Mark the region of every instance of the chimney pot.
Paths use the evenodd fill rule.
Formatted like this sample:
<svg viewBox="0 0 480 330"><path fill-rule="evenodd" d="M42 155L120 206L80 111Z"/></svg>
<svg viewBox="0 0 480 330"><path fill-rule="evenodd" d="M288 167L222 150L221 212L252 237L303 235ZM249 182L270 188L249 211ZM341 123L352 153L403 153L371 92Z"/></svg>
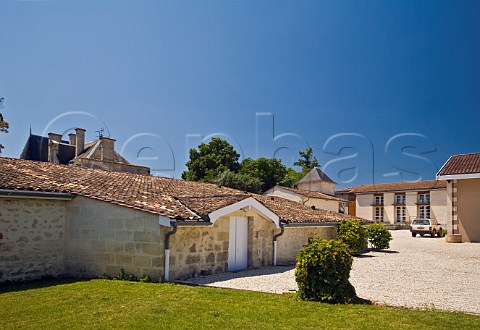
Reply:
<svg viewBox="0 0 480 330"><path fill-rule="evenodd" d="M62 135L54 133L48 133L49 142L48 145L48 161L52 163L58 164L59 163L58 154L59 143L61 142Z"/></svg>
<svg viewBox="0 0 480 330"><path fill-rule="evenodd" d="M101 160L104 161L114 161L115 158L114 143L117 140L101 136L103 137L100 137L101 145Z"/></svg>
<svg viewBox="0 0 480 330"><path fill-rule="evenodd" d="M76 146L76 134L72 133L71 133L67 136L69 136L69 144L75 146Z"/></svg>
<svg viewBox="0 0 480 330"><path fill-rule="evenodd" d="M82 153L84 151L85 147L85 132L86 130L81 128L77 128L75 129L76 135L76 139L75 143L76 143L75 153L75 157L76 157Z"/></svg>

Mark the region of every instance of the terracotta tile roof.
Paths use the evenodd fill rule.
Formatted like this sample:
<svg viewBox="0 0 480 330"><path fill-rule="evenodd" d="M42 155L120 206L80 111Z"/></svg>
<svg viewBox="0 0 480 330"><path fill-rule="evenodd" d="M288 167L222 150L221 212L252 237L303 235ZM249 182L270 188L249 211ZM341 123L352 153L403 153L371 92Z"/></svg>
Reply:
<svg viewBox="0 0 480 330"><path fill-rule="evenodd" d="M439 176L446 175L471 174L480 173L480 153L473 153L467 154L455 155L451 157L438 173Z"/></svg>
<svg viewBox="0 0 480 330"><path fill-rule="evenodd" d="M4 158L0 158L0 189L31 191L58 192L69 193L103 201L175 219L198 220L215 210L249 197L253 197L279 216L283 220L289 222L330 222L340 220L343 216L339 214L322 210L314 210L308 207L288 200L249 194L233 189L210 184L122 172L115 172L72 166L58 165L50 163Z"/></svg>
<svg viewBox="0 0 480 330"><path fill-rule="evenodd" d="M286 187L280 186L276 186L272 188L272 191L276 190L274 189L284 190L297 194L310 198L320 199L327 200L342 202L345 202L346 200L333 196L321 193L322 192L310 191L301 189L297 189Z"/></svg>
<svg viewBox="0 0 480 330"><path fill-rule="evenodd" d="M445 188L446 190L447 184L445 180L424 180L426 181L408 182L400 182L377 184L373 184L363 185L337 190L336 193L350 193L348 192L357 193L379 192L396 191L421 190L441 189Z"/></svg>
<svg viewBox="0 0 480 330"><path fill-rule="evenodd" d="M321 209L314 209L308 206L276 196L260 196L256 195L255 198L269 209L280 217L280 219L291 223L307 223L330 222L338 222L343 219L351 220L354 219L358 219L364 222L368 222L370 221L357 217L353 217L349 215L343 214Z"/></svg>

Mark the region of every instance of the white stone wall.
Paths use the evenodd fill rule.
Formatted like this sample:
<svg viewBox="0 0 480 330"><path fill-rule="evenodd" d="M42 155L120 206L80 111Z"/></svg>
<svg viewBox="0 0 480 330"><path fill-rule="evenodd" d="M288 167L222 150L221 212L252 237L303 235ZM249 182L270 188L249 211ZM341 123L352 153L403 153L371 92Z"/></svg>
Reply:
<svg viewBox="0 0 480 330"><path fill-rule="evenodd" d="M412 221L418 216L418 209L417 204L418 194L415 190L414 192L406 192L406 201L407 217L407 221L411 222Z"/></svg>
<svg viewBox="0 0 480 330"><path fill-rule="evenodd" d="M395 197L395 193L384 193L384 221L382 221L386 224L394 224L396 219L395 220L395 215L396 211L394 205L393 205Z"/></svg>
<svg viewBox="0 0 480 330"><path fill-rule="evenodd" d="M117 276L122 268L126 273L138 276L149 275L156 281L163 276L164 244L164 237L167 227L161 233L157 215L151 214L112 204L82 197L77 197L66 205L65 257L66 275L81 278L96 277L105 273L110 276Z"/></svg>
<svg viewBox="0 0 480 330"><path fill-rule="evenodd" d="M365 194L363 195L356 195L356 216L366 219L371 220L374 218L373 209L372 204L374 200L374 195L372 194Z"/></svg>
<svg viewBox="0 0 480 330"><path fill-rule="evenodd" d="M339 212L339 203L338 201L309 198L305 203L305 205L310 206L315 206L315 208L320 209L327 210L335 212Z"/></svg>
<svg viewBox="0 0 480 330"><path fill-rule="evenodd" d="M0 282L11 281L28 281L42 278L46 276L61 277L64 271L64 255L63 251L65 215L65 201L42 199L8 198L0 197Z"/></svg>
<svg viewBox="0 0 480 330"><path fill-rule="evenodd" d="M265 195L271 196L275 196L283 198L294 201L302 204L305 198L294 193L289 191L282 190L279 188L275 188L274 190L272 189Z"/></svg>
<svg viewBox="0 0 480 330"><path fill-rule="evenodd" d="M443 228L446 228L448 223L447 210L447 204L448 194L446 189L441 190L434 190L430 192L431 217L434 217L441 224Z"/></svg>

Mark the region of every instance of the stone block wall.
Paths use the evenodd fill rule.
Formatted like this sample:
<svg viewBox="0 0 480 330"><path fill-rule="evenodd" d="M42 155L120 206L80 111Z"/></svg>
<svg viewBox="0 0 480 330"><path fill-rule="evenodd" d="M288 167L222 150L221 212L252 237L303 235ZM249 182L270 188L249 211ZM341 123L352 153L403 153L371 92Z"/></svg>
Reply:
<svg viewBox="0 0 480 330"><path fill-rule="evenodd" d="M176 234L170 237L170 280L182 279L201 274L208 274L226 272L228 263L229 225L228 219L218 219L213 226L206 226L178 227Z"/></svg>
<svg viewBox="0 0 480 330"><path fill-rule="evenodd" d="M274 233L280 232L280 229L275 230L276 228L273 222L258 215L248 217L248 268L256 268L274 264L273 263L273 239Z"/></svg>
<svg viewBox="0 0 480 330"><path fill-rule="evenodd" d="M328 239L338 239L337 226L304 226L300 227L286 227L284 234L277 239L277 264L291 264L295 263L297 254L304 246L308 244L308 238L316 235L321 238Z"/></svg>
<svg viewBox="0 0 480 330"><path fill-rule="evenodd" d="M110 276L117 276L123 267L126 274L133 274L139 277L145 274L150 276L156 281L163 276L164 248L164 232L161 233L157 215L151 214L82 197L77 197L66 204L65 249L65 275L81 278L97 277L105 273Z"/></svg>
<svg viewBox="0 0 480 330"><path fill-rule="evenodd" d="M63 251L65 216L65 201L57 200L39 199L7 198L1 197L0 202L0 282L11 281L27 281L44 278L46 276L61 277L64 271L64 255Z"/></svg>
<svg viewBox="0 0 480 330"><path fill-rule="evenodd" d="M170 237L170 280L183 279L194 276L204 274L220 273L228 271L228 260L230 217L235 216L248 216L248 268L255 268L267 265L271 265L273 260L273 234L276 233L274 223L266 219L253 210L247 212L239 211L233 212L216 220L213 226L193 226L189 227L179 226L176 234Z"/></svg>

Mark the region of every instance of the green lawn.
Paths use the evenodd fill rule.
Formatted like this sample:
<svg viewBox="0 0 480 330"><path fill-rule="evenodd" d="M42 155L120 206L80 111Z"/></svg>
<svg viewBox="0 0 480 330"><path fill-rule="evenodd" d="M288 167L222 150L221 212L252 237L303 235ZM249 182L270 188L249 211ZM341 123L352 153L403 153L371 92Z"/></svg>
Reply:
<svg viewBox="0 0 480 330"><path fill-rule="evenodd" d="M220 328L298 329L303 328L356 329L417 329L421 328L458 329L480 329L480 316L433 311L408 310L368 305L333 305L299 301L294 294L283 295L200 287L191 287L169 284L155 284L132 282L101 280L94 280L83 282L52 282L0 287L0 324L2 329L17 328L156 328L168 329L185 328Z"/></svg>

